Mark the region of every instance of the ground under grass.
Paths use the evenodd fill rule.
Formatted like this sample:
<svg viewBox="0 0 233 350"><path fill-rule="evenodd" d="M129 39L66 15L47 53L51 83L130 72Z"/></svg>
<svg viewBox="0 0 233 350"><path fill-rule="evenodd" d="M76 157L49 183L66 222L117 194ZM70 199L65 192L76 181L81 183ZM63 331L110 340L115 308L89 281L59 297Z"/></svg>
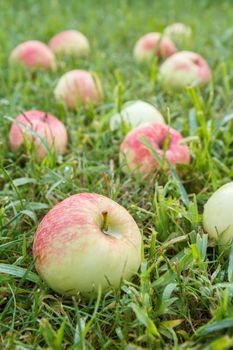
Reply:
<svg viewBox="0 0 233 350"><path fill-rule="evenodd" d="M202 227L203 206L211 193L233 178L233 123L230 116L233 111L232 87L233 71L233 3L229 1L93 1L13 1L1 0L0 5L0 310L0 349L70 349L203 349L229 349L233 347L233 308L232 304L233 284L233 251L226 255L217 247L211 247ZM31 251L34 233L40 220L53 205L71 195L82 191L95 192L108 196L126 207L136 220L143 234L144 254L140 271L130 283L123 283L120 290L112 290L96 299L87 300L79 295L73 298L67 298L54 294L36 275ZM179 179L171 173L156 172L150 179L142 181L123 174L118 162L118 149L125 132L111 133L108 122L112 113L121 107L122 102L134 99L143 99L153 103L160 109L169 124L179 130L186 136L195 136L190 143L193 163L179 170ZM157 81L157 62L147 66L137 66L132 59L133 46L138 37L149 31L160 30L174 21L182 21L193 28L193 39L183 48L196 51L206 58L213 70L213 82L202 90L192 89L170 93L162 88ZM48 156L43 163L37 163L30 152L14 154L9 151L8 136L11 120L22 111L37 109L50 112L65 122L69 132L69 149L65 156L56 160ZM19 42L33 38L47 42L54 33L70 28L79 29L90 39L92 50L89 60L66 59L61 61L56 73L39 72L36 76L8 67L8 54ZM99 108L70 112L54 101L53 89L60 75L73 68L82 68L96 71L102 80L106 98Z"/></svg>

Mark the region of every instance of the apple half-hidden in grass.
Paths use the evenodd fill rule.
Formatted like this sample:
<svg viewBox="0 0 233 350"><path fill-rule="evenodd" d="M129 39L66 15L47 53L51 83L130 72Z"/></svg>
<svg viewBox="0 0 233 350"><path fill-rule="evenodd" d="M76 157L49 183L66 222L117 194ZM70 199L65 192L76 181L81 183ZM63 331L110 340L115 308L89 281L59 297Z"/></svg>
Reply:
<svg viewBox="0 0 233 350"><path fill-rule="evenodd" d="M164 34L171 38L175 43L181 43L184 41L186 41L191 38L192 33L192 29L188 26L182 23L176 22L178 23L174 23L166 27L164 31Z"/></svg>
<svg viewBox="0 0 233 350"><path fill-rule="evenodd" d="M133 274L137 273L141 260L141 237L139 229L133 218L126 209L112 200L102 195L91 193L81 193L72 196L64 200L52 208L43 219L39 225L35 235L33 247L33 253L36 269L44 281L55 291L62 294L73 295L80 292L85 294L98 289L107 290L110 286L119 287L121 280L129 280Z"/></svg>
<svg viewBox="0 0 233 350"><path fill-rule="evenodd" d="M46 70L51 69L56 69L56 62L55 57L53 53L47 45L39 41L35 40L30 40L32 41L27 41L20 44L11 52L9 59L10 63L21 65L27 68L42 68Z"/></svg>
<svg viewBox="0 0 233 350"><path fill-rule="evenodd" d="M45 112L35 110L31 110L17 116L15 121L12 125L10 131L9 139L10 143L10 147L12 151L17 151L25 142L34 143L36 153L40 159L44 158L47 152L46 147L48 147L51 151L61 155L65 153L67 145L67 140L68 140L66 128L62 122L52 115Z"/></svg>
<svg viewBox="0 0 233 350"><path fill-rule="evenodd" d="M190 163L190 154L188 146L185 144L181 144L183 137L179 132L165 124L149 124L137 128L131 131L124 139L120 147L120 163L122 164L124 173L139 173L147 176L154 173L158 169L160 168L160 165L152 154L150 148L154 150L161 160L164 156L172 165L181 164L186 164Z"/></svg>
<svg viewBox="0 0 233 350"><path fill-rule="evenodd" d="M133 53L134 57L137 62L146 62L151 60L152 58L156 56L160 58L165 58L175 53L177 50L175 45L169 37L164 36L160 33L156 32L151 32L143 36L136 42Z"/></svg>
<svg viewBox="0 0 233 350"><path fill-rule="evenodd" d="M215 192L212 195L208 200L204 207L203 220L204 229L209 235L212 240L216 242L217 241L222 244L226 244L230 243L233 239L233 182L231 182L226 184L221 187Z"/></svg>
<svg viewBox="0 0 233 350"><path fill-rule="evenodd" d="M180 51L168 58L166 60L160 67L159 72L159 78L160 82L168 88L174 89L179 88L183 88L190 85L194 86L197 85L203 85L209 82L211 78L211 71L209 66L205 59L202 58L199 54L189 51Z"/></svg>
<svg viewBox="0 0 233 350"><path fill-rule="evenodd" d="M123 122L132 129L144 124L151 123L164 123L164 119L161 113L151 104L143 101L138 100L136 101L132 101L125 104L121 112L116 114L111 117L110 122L110 126L111 130L119 129Z"/></svg>
<svg viewBox="0 0 233 350"><path fill-rule="evenodd" d="M90 51L90 47L89 42L85 35L78 31L74 30L69 30L58 33L49 41L49 46L53 52L57 55L71 55L77 57L86 57L88 56Z"/></svg>
<svg viewBox="0 0 233 350"><path fill-rule="evenodd" d="M64 74L59 80L54 91L55 96L58 101L62 101L67 108L74 109L81 105L85 105L86 106L99 104L103 97L103 93L100 81L96 74L83 70L73 70Z"/></svg>

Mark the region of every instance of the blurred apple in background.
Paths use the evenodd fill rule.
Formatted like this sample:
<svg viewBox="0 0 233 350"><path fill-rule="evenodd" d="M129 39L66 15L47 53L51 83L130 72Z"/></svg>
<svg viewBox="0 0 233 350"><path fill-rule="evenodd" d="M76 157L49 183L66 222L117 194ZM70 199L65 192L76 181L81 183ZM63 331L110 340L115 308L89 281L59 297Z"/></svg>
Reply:
<svg viewBox="0 0 233 350"><path fill-rule="evenodd" d="M96 74L83 70L73 70L64 74L59 80L54 91L55 96L57 100L62 101L66 107L73 109L77 108L81 105L95 105L101 102L103 97L103 93L100 81Z"/></svg>
<svg viewBox="0 0 233 350"><path fill-rule="evenodd" d="M67 145L67 133L64 124L52 115L42 111L32 110L33 111L28 111L16 117L16 121L12 124L9 137L10 141L10 147L12 151L16 151L26 142L34 143L36 152L40 159L44 158L46 154L46 147L43 143L43 140L47 145L47 146L51 151L61 155L65 153Z"/></svg>
<svg viewBox="0 0 233 350"><path fill-rule="evenodd" d="M11 52L10 56L9 61L14 64L22 65L27 68L42 68L46 70L49 69L56 69L56 62L55 57L53 53L48 46L41 42L36 40L30 40L32 41L27 41L20 44Z"/></svg>
<svg viewBox="0 0 233 350"><path fill-rule="evenodd" d="M135 60L138 62L146 62L150 61L153 57L157 56L158 57L165 58L175 53L177 50L175 45L169 37L164 36L160 33L156 32L150 32L139 39L136 43L134 48L134 52L133 52Z"/></svg>
<svg viewBox="0 0 233 350"><path fill-rule="evenodd" d="M58 33L49 41L49 46L54 53L60 55L71 55L77 57L86 57L88 56L90 51L90 47L89 42L85 35L78 31L74 30L69 30Z"/></svg>
<svg viewBox="0 0 233 350"><path fill-rule="evenodd" d="M105 291L111 285L118 288L122 279L129 280L132 275L136 273L139 267L141 260L141 235L138 227L134 220L128 211L114 201L102 195L90 193L82 193L72 196L64 200L52 208L43 219L39 225L34 239L33 252L37 271L52 289L60 293L73 295L79 292L86 293L96 290L100 287Z"/></svg>
<svg viewBox="0 0 233 350"><path fill-rule="evenodd" d="M192 34L192 30L191 27L179 22L175 23L174 23L166 27L164 31L164 34L169 37L177 44L183 44L181 43L186 42L191 38Z"/></svg>
<svg viewBox="0 0 233 350"><path fill-rule="evenodd" d="M123 108L120 113L113 115L110 120L110 126L111 130L119 129L123 122L132 129L144 124L151 123L164 123L164 119L161 113L151 104L143 101L138 100L136 101L131 101L124 104Z"/></svg>
<svg viewBox="0 0 233 350"><path fill-rule="evenodd" d="M172 165L181 164L188 164L190 161L190 155L188 146L180 144L183 138L179 132L165 124L149 124L137 128L131 131L124 139L120 147L120 162L125 173L139 173L145 175L153 174L160 166L151 153L150 149L145 144L146 141L150 143L150 147L155 150L160 159L164 156ZM167 142L167 149L164 150L164 146Z"/></svg>
<svg viewBox="0 0 233 350"><path fill-rule="evenodd" d="M187 51L181 51L176 53L170 57L160 66L159 73L159 81L163 84L168 88L174 89L178 88L182 88L191 85L193 86L198 85L203 85L207 83L211 80L211 72L210 68L205 60L198 54L193 52Z"/></svg>

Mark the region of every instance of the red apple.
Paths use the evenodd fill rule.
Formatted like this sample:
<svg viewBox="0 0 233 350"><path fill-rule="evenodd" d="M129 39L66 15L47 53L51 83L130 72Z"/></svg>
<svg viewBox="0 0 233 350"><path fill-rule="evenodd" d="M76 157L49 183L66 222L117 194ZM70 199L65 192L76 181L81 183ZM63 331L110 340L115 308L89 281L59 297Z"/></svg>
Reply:
<svg viewBox="0 0 233 350"><path fill-rule="evenodd" d="M33 251L37 271L52 289L60 293L73 295L79 292L86 293L96 290L100 287L104 290L111 285L118 288L122 279L128 280L132 275L136 273L139 267L141 259L141 237L139 229L129 212L114 201L102 195L90 193L81 193L72 196L64 200L52 208L43 219L39 225L34 238Z"/></svg>
<svg viewBox="0 0 233 350"><path fill-rule="evenodd" d="M182 136L179 132L165 124L150 124L136 128L131 131L124 139L120 147L120 160L125 172L139 173L147 175L152 174L160 167L148 148L144 143L145 143L144 139L148 141L153 149L157 152L158 156L162 158L164 154L164 143L168 141L168 146L165 155L166 159L173 165L180 164L188 164L190 161L190 154L187 145L179 144L182 140Z"/></svg>
<svg viewBox="0 0 233 350"><path fill-rule="evenodd" d="M12 124L9 137L11 150L14 151L18 150L18 148L24 144L25 138L30 142L35 144L35 148L38 155L40 159L44 158L46 154L46 149L41 140L42 138L44 141L51 150L61 155L65 153L67 145L67 138L68 140L66 129L63 123L59 121L56 117L45 112L34 110L28 111L16 117L16 122ZM34 134L36 133L38 137Z"/></svg>
<svg viewBox="0 0 233 350"><path fill-rule="evenodd" d="M160 33L156 32L150 32L139 39L136 43L134 49L134 58L139 62L146 62L150 60L155 56L165 58L175 53L177 50L174 44L169 37L164 36Z"/></svg>
<svg viewBox="0 0 233 350"><path fill-rule="evenodd" d="M33 68L54 69L56 68L56 64L55 57L53 53L48 46L41 42L34 40L30 40L32 41L27 41L20 44L12 51L9 59L11 63L20 64L28 68Z"/></svg>
<svg viewBox="0 0 233 350"><path fill-rule="evenodd" d="M198 54L193 52L187 51L181 51L176 53L167 59L161 66L159 72L159 79L166 87L175 89L185 87L189 85L201 85L205 84L209 82L211 78L211 71L206 61Z"/></svg>
<svg viewBox="0 0 233 350"><path fill-rule="evenodd" d="M81 104L82 105L97 104L103 99L103 94L101 84L97 76L96 75L84 70L73 70L64 74L59 80L55 89L54 93L57 100L61 100L68 108L74 109Z"/></svg>
<svg viewBox="0 0 233 350"><path fill-rule="evenodd" d="M74 30L69 30L58 33L57 35L56 35L50 40L48 45L55 54L59 54L72 55L78 57L86 57L89 55L90 47L88 40L81 32Z"/></svg>

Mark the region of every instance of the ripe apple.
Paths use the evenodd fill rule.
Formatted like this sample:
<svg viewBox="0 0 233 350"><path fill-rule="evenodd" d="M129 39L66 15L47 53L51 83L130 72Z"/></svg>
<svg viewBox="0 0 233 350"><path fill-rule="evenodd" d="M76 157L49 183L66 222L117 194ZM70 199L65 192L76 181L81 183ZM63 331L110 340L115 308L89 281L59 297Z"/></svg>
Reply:
<svg viewBox="0 0 233 350"><path fill-rule="evenodd" d="M174 42L179 43L180 43L187 40L191 38L192 33L192 29L188 26L182 23L176 22L178 23L174 23L166 27L164 31L164 34L171 38Z"/></svg>
<svg viewBox="0 0 233 350"><path fill-rule="evenodd" d="M89 55L90 47L88 40L85 35L84 36L81 32L74 30L69 30L58 33L57 35L56 35L50 40L48 45L55 54L63 54L72 55L78 57L86 57Z"/></svg>
<svg viewBox="0 0 233 350"><path fill-rule="evenodd" d="M149 142L152 148L156 151L158 156L161 158L165 155L166 159L173 165L180 164L188 164L190 161L190 155L188 146L184 144L179 144L182 140L182 136L179 132L165 124L147 124L147 125L138 127L130 132L123 141L120 147L120 161L123 166L123 171L126 173L130 172L135 173L139 173L147 176L154 173L160 166L155 159L147 146L143 143L145 139ZM164 144L167 143L167 150L164 150Z"/></svg>
<svg viewBox="0 0 233 350"><path fill-rule="evenodd" d="M169 37L164 36L160 33L156 32L151 32L141 37L136 43L134 49L134 57L136 61L141 62L145 62L149 61L155 56L165 58L175 53L177 50L174 44Z"/></svg>
<svg viewBox="0 0 233 350"><path fill-rule="evenodd" d="M173 89L185 87L189 85L203 85L209 82L211 78L211 71L206 61L198 54L193 52L187 51L181 51L176 53L167 59L161 66L159 72L159 80L166 86Z"/></svg>
<svg viewBox="0 0 233 350"><path fill-rule="evenodd" d="M221 187L215 192L212 195L208 200L204 207L203 220L204 228L211 238L215 241L219 240L221 243L226 244L230 242L233 238L233 210L232 212L233 205L233 182L231 182L226 184Z"/></svg>
<svg viewBox="0 0 233 350"><path fill-rule="evenodd" d="M56 69L56 64L55 57L53 53L48 46L41 42L34 40L30 40L32 41L27 41L20 44L11 52L9 60L11 62L9 63L20 64L28 68L42 68L46 70L51 68L52 69Z"/></svg>
<svg viewBox="0 0 233 350"><path fill-rule="evenodd" d="M164 119L162 115L153 105L143 101L138 100L136 101L131 101L124 105L124 107L120 113L113 115L110 121L110 126L111 130L117 129L121 126L122 122L130 126L132 129L144 124L151 123L164 123Z"/></svg>
<svg viewBox="0 0 233 350"><path fill-rule="evenodd" d="M45 158L46 153L46 149L41 139L45 142L50 149L61 155L65 153L67 145L67 138L68 140L66 129L63 123L58 120L57 118L52 115L45 112L35 110L31 110L17 116L16 121L12 124L9 137L10 141L10 147L12 151L16 151L23 145L26 140L31 143L34 143L37 155L41 159Z"/></svg>
<svg viewBox="0 0 233 350"><path fill-rule="evenodd" d="M84 70L73 70L66 73L60 78L54 91L56 99L61 101L69 108L74 109L81 104L84 105L97 104L103 99L103 94L101 84L99 79L96 75Z"/></svg>
<svg viewBox="0 0 233 350"><path fill-rule="evenodd" d="M129 212L114 201L102 195L91 193L81 193L72 196L64 200L52 208L43 219L39 225L35 235L33 247L33 255L35 259L36 269L41 276L52 289L59 293L70 295L76 294L77 292L86 293L96 290L100 287L104 290L108 289L109 284L115 287L119 287L121 279L129 280L132 275L136 273L139 267L141 259L141 237L139 229Z"/></svg>

